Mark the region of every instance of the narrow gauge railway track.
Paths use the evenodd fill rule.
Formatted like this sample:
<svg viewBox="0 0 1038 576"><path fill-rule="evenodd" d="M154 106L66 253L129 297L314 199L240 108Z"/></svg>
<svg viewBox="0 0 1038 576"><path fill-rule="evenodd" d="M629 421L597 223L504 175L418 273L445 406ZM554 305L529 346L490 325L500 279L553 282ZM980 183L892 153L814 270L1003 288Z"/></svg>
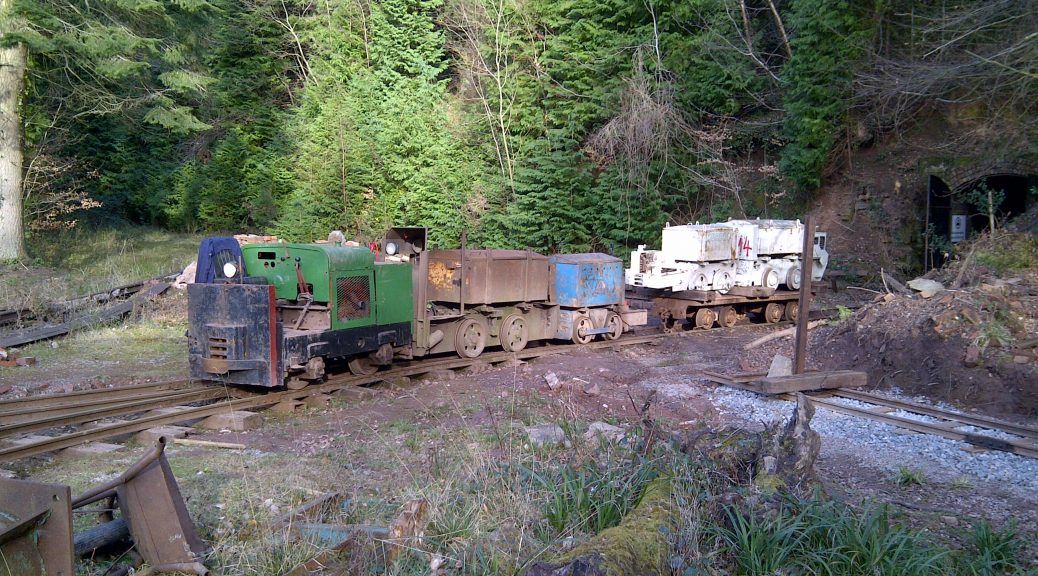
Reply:
<svg viewBox="0 0 1038 576"><path fill-rule="evenodd" d="M981 448L1007 452L1031 458L1038 458L1038 427L1023 425L989 417L946 410L923 404L850 389L834 389L818 392L806 393L813 403L828 410L879 422L917 432L934 435L966 443ZM752 392L759 392L752 386L744 382L733 380L722 385ZM796 396L791 393L771 397L778 399L796 402ZM990 431L1018 437L1007 439L991 435ZM844 403L839 400L847 400L870 405L865 407ZM986 430L987 434L970 430L959 430L965 427ZM897 412L907 413L911 415L902 415Z"/></svg>
<svg viewBox="0 0 1038 576"><path fill-rule="evenodd" d="M1007 452L1032 458L1038 458L1038 428L1027 426L992 418L939 409L932 406L851 390L835 390L810 396L815 404L832 411L864 418L915 431L964 442L977 447ZM977 428L1018 437L1014 439L1001 438L988 434L960 429L966 427ZM863 407L841 403L839 398L872 405ZM911 413L917 417L898 415L897 412ZM786 395L787 399L795 399L790 395Z"/></svg>
<svg viewBox="0 0 1038 576"><path fill-rule="evenodd" d="M180 403L173 404L181 408L174 413L151 414L145 413L133 420L102 424L0 449L0 462L11 461L118 436L134 433L160 426L196 420L229 411L264 408L286 401L298 401L310 396L333 393L341 390L375 383L397 377L414 376L438 370L458 369L480 363L500 363L515 359L527 359L579 349L600 349L652 342L668 335L658 333L650 335L633 335L610 341L599 341L584 345L548 345L526 349L516 353L502 352L486 353L476 358L440 358L399 365L371 376L337 375L322 383L310 385L303 389L260 393L254 393L221 386L205 386L205 390L216 394L208 399L210 403L199 406L184 406ZM137 401L120 399L110 411L100 407L75 417L84 422L93 422L114 416L145 412L157 407L148 399ZM20 425L19 432L52 428L61 423L61 416L52 416L46 426L43 420L25 419ZM172 395L201 393L198 387L170 391ZM49 397L36 397L66 407L71 404L58 400L63 394ZM8 417L16 416L16 412L7 412ZM5 409L4 404L0 402L0 410ZM168 399L172 396L159 396Z"/></svg>
<svg viewBox="0 0 1038 576"><path fill-rule="evenodd" d="M672 333L629 334L615 341L600 341L580 346L569 344L546 345L517 352L490 352L473 359L451 357L430 359L398 365L370 376L334 375L324 382L301 389L259 393L218 385L193 384L188 381L150 384L24 398L0 402L0 439L40 430L69 427L119 416L141 414L137 419L97 425L88 429L79 429L31 442L0 448L0 462L16 460L87 443L138 432L154 427L196 420L228 411L264 408L286 401L300 401L308 397L381 382L397 377L408 377L440 370L458 369L480 363L500 363L515 359L523 360L585 348L600 349L648 343L676 335ZM979 447L1009 452L1038 459L1038 428L1022 425L982 416L948 411L925 405L852 390L836 390L810 396L812 400L824 408L916 431L965 442ZM1010 440L959 429L967 426L996 431L1020 437ZM146 411L171 406L180 407L176 413L151 414ZM840 398L872 405L867 408L839 403ZM928 421L897 415L898 410L924 416ZM208 402L199 406L187 406L183 404Z"/></svg>
<svg viewBox="0 0 1038 576"><path fill-rule="evenodd" d="M0 462L16 460L87 443L138 432L155 427L197 420L224 412L270 407L284 401L299 401L313 395L331 393L347 388L373 384L396 377L419 375L437 370L459 369L481 362L498 363L513 359L526 359L584 348L598 349L647 343L684 333L698 333L701 329L675 332L631 333L613 341L597 341L586 345L550 344L526 349L518 353L500 352L485 353L473 359L451 357L429 359L398 365L370 376L334 375L324 382L301 389L270 392L252 392L238 388L185 381L134 385L108 389L80 391L0 401L0 441L33 432L77 426L119 416L141 415L129 421L98 424L89 429L77 429L32 442L20 442L12 446L0 446ZM149 410L175 406L181 408L174 414L147 414ZM741 323L734 328L762 325L783 326L792 322L783 321L772 324ZM184 406L184 404L208 402L200 406Z"/></svg>
<svg viewBox="0 0 1038 576"><path fill-rule="evenodd" d="M90 399L86 402L77 406L68 405L42 409L32 412L19 411L8 413L0 413L0 438L53 428L78 425L102 419L132 414L148 410L228 397L233 392L215 387L199 385L189 388L147 393L143 393L131 399L114 400Z"/></svg>

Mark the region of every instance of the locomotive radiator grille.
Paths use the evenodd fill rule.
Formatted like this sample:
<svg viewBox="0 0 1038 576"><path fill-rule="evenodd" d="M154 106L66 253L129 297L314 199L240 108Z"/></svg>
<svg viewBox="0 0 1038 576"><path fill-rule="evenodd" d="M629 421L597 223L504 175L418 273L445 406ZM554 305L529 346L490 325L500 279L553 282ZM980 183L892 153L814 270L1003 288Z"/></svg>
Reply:
<svg viewBox="0 0 1038 576"><path fill-rule="evenodd" d="M352 277L340 278L336 281L337 302L337 316L340 321L345 321L368 317L370 313L370 292L369 281L366 276L356 276Z"/></svg>
<svg viewBox="0 0 1038 576"><path fill-rule="evenodd" d="M209 337L208 344L209 358L223 359L227 359L228 357L229 344L226 338Z"/></svg>

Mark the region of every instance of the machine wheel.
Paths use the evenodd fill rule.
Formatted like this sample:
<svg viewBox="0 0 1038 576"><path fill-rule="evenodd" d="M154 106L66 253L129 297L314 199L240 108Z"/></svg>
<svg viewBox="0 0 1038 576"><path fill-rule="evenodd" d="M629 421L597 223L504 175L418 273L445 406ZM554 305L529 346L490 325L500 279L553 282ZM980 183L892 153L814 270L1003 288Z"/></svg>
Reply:
<svg viewBox="0 0 1038 576"><path fill-rule="evenodd" d="M518 352L524 349L528 343L529 339L528 331L525 320L520 315L510 315L503 320L500 329L500 340L502 348L508 352Z"/></svg>
<svg viewBox="0 0 1038 576"><path fill-rule="evenodd" d="M726 270L715 272L713 279L713 284L712 285L713 289L722 294L726 294L730 290L733 285L731 274Z"/></svg>
<svg viewBox="0 0 1038 576"><path fill-rule="evenodd" d="M770 324L779 322L782 318L784 311L784 306L779 303L772 302L767 304L764 310L764 316L766 323Z"/></svg>
<svg viewBox="0 0 1038 576"><path fill-rule="evenodd" d="M605 324L609 328L609 332L605 333L604 336L606 340L616 340L623 334L623 321L619 314L614 313L610 313Z"/></svg>
<svg viewBox="0 0 1038 576"><path fill-rule="evenodd" d="M707 278L705 274L700 272L694 276L693 280L691 284L692 288L698 290L705 290L709 288Z"/></svg>
<svg viewBox="0 0 1038 576"><path fill-rule="evenodd" d="M358 376L370 376L377 372L379 368L368 356L357 356L352 358L348 362L348 367L351 373Z"/></svg>
<svg viewBox="0 0 1038 576"><path fill-rule="evenodd" d="M694 328L706 330L711 328L716 318L716 316L713 311L708 308L699 308L696 312L694 318Z"/></svg>
<svg viewBox="0 0 1038 576"><path fill-rule="evenodd" d="M738 314L733 306L724 306L718 311L717 318L717 322L719 326L727 328L733 327L736 323L738 319Z"/></svg>
<svg viewBox="0 0 1038 576"><path fill-rule="evenodd" d="M798 318L799 308L799 303L796 301L790 301L785 304L784 311L784 319L795 322Z"/></svg>
<svg viewBox="0 0 1038 576"><path fill-rule="evenodd" d="M290 377L285 383L286 388L289 390L300 390L306 387L310 382L301 378L295 377Z"/></svg>
<svg viewBox="0 0 1038 576"><path fill-rule="evenodd" d="M458 355L464 358L475 358L479 356L485 348L486 342L486 328L482 322L472 318L464 319L456 332L455 345Z"/></svg>
<svg viewBox="0 0 1038 576"><path fill-rule="evenodd" d="M769 267L770 268L765 268L762 274L762 286L766 288L777 288L779 284L779 275L775 270Z"/></svg>
<svg viewBox="0 0 1038 576"><path fill-rule="evenodd" d="M800 286L801 267L798 265L789 269L786 275L786 284L789 289L794 290L799 290Z"/></svg>
<svg viewBox="0 0 1038 576"><path fill-rule="evenodd" d="M589 317L585 316L578 316L574 322L572 340L576 344L589 344L593 339L595 334L588 334L586 333L594 328L593 323Z"/></svg>

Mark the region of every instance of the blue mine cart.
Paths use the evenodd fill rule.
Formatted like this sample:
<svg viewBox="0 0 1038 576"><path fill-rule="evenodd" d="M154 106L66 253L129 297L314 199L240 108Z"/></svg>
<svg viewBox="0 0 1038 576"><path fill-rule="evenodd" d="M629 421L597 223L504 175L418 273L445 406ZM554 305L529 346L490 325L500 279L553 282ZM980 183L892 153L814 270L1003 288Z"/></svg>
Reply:
<svg viewBox="0 0 1038 576"><path fill-rule="evenodd" d="M588 342L600 333L610 339L618 337L624 330L624 321L619 313L624 303L624 272L621 260L609 255L598 253L556 254L550 258L553 275L551 300L560 307L555 338L572 340L583 343Z"/></svg>

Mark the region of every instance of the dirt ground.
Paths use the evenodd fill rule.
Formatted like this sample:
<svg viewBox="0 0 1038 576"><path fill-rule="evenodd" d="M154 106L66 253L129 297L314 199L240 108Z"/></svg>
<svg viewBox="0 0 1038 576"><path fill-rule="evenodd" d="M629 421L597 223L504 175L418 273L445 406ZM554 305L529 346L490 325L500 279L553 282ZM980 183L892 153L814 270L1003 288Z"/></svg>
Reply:
<svg viewBox="0 0 1038 576"><path fill-rule="evenodd" d="M735 328L680 334L656 343L600 352L586 351L549 356L511 367L477 367L437 380L417 380L395 388L379 388L367 399L334 399L328 407L289 415L267 415L264 427L250 432L211 432L192 437L245 444L244 452L179 447L171 449L171 460L205 536L216 540L239 529L232 511L218 508L234 491L253 490L248 499L262 510L245 510L245 517L270 515L309 495L328 490L342 490L372 505L364 519L389 515L397 504L415 495L429 496L430 477L439 478L450 454L460 449L492 460L509 461L519 452L534 450L527 444L516 445L505 437L525 426L559 422L572 437L579 437L592 421L633 427L638 421L637 407L652 390L657 392L651 415L670 428L729 425L741 419L715 405L716 386L700 378L703 370L735 372L758 368L774 350L745 355L734 353L745 343L774 329L766 326L740 326ZM1024 535L1038 532L1038 503L1031 493L1021 493L979 478L967 478L969 489L963 489L961 475L927 469L924 485L900 486L888 458L873 458L866 450L844 440L833 441L824 437L817 469L826 492L852 505L868 500L891 504L900 519L933 533L937 539L954 546L965 538L966 528L982 518L1000 527L1012 521ZM97 460L36 460L16 470L42 480L69 482L78 490L119 472L139 449L131 447L131 453ZM825 339L814 338L810 365L822 367L831 363ZM554 373L563 385L551 391L544 376ZM894 457L910 465L914 457L906 452ZM747 427L759 426L760 422L741 421ZM775 347L791 346L787 338ZM1030 467L1038 476L1038 461Z"/></svg>
<svg viewBox="0 0 1038 576"><path fill-rule="evenodd" d="M434 522L447 523L461 477L494 462L505 464L538 455L546 448L529 445L523 427L558 423L575 445L573 455L558 447L563 458L586 457L579 443L591 422L603 422L631 429L639 424L638 406L655 391L651 415L668 429L731 425L760 428L756 413L726 404L724 390L702 378L703 370L731 373L766 369L775 353L792 354L791 337L743 353L741 346L777 328L743 324L734 328L678 334L654 343L603 351L574 351L508 367L479 366L397 386L372 389L366 397L335 396L327 407L284 415L266 414L263 428L246 432L207 432L192 437L245 444L244 452L173 446L169 458L204 538L217 544L218 573L274 573L300 559L298 550L285 551L275 566L270 558L256 559L238 543L263 520L323 491L342 490L357 504L350 520L371 523L386 522L403 501L420 496L432 502ZM932 319L950 308L960 314L965 296L957 293L952 299L907 297L876 303L844 291L819 297L818 307L861 306L849 317L812 332L809 367L865 369L873 386L896 387L964 407L1004 415L1011 412L1019 422L1038 425L1029 400L1015 407L1008 401L1029 383L1035 364L1009 364L1021 374L1013 378L982 363L962 373L962 336L935 333ZM1032 562L1038 562L1038 501L1032 492L983 475L981 454L961 453L978 473L965 473L940 459L915 455L910 441L898 447L898 432L875 431L894 439L881 450L848 436L823 436L817 471L825 492L853 506L869 501L889 504L897 519L932 534L935 540L954 548L965 544L971 527L981 519L999 527L1013 525L1021 533ZM14 393L36 393L186 377L183 296L173 293L136 323L82 333L58 342L57 350L44 343L28 349L40 357L39 365L0 374L0 384L14 383ZM143 448L132 441L116 456L35 459L10 468L20 476L71 484L75 493L125 470ZM936 386L908 387L905 382L921 382L918 370L935 370L922 355L940 356L939 344L953 349L955 371L944 373L943 378L989 377L951 390L972 392L958 395ZM1038 477L1038 461L1009 456L1025 476ZM896 478L900 467L911 467L924 481L907 485ZM474 523L468 530L493 534L501 527ZM912 318L886 333L891 317ZM750 399L763 410L775 410L771 400ZM955 320L956 329L976 330L968 320ZM551 373L562 383L553 391L545 381ZM995 363L1002 352L992 347L985 355ZM999 402L983 405L983 398L997 398Z"/></svg>

